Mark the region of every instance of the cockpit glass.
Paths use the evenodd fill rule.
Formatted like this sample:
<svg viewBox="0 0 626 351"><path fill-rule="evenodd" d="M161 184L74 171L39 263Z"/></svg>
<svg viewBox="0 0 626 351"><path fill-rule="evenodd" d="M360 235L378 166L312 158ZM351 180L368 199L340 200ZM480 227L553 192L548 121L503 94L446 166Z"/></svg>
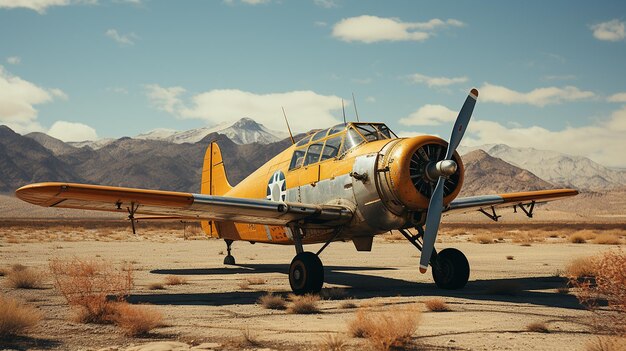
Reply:
<svg viewBox="0 0 626 351"><path fill-rule="evenodd" d="M386 139L391 139L392 137L392 133L390 129L384 124L377 124L379 125L374 125L379 131Z"/></svg>
<svg viewBox="0 0 626 351"><path fill-rule="evenodd" d="M326 136L328 129L326 129L318 132L312 137L311 141L315 141L320 139Z"/></svg>
<svg viewBox="0 0 626 351"><path fill-rule="evenodd" d="M342 135L338 135L338 136L331 138L327 139L325 144L321 158L321 161L335 157L339 154L342 139Z"/></svg>
<svg viewBox="0 0 626 351"><path fill-rule="evenodd" d="M371 125L367 124L356 124L355 126L360 133L365 137L367 141L373 141L381 139L379 133L377 129Z"/></svg>
<svg viewBox="0 0 626 351"><path fill-rule="evenodd" d="M340 124L333 126L330 130L328 135L331 135L342 131L345 130L345 129L347 125L345 124Z"/></svg>
<svg viewBox="0 0 626 351"><path fill-rule="evenodd" d="M346 151L360 144L364 141L363 137L357 132L354 129L350 128L346 134L343 151Z"/></svg>
<svg viewBox="0 0 626 351"><path fill-rule="evenodd" d="M307 151L304 164L305 166L311 164L318 162L320 158L321 150L322 152L323 143L316 143L310 145Z"/></svg>

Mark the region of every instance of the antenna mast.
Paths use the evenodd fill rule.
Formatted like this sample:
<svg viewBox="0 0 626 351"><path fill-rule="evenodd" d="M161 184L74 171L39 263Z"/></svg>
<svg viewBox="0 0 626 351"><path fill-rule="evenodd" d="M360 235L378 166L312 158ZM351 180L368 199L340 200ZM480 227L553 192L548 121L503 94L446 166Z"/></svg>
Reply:
<svg viewBox="0 0 626 351"><path fill-rule="evenodd" d="M353 102L356 116L357 122L360 122L358 113L357 109L357 105L355 99L354 93L352 93Z"/></svg>
<svg viewBox="0 0 626 351"><path fill-rule="evenodd" d="M295 144L295 141L292 134L287 118L284 107L281 106L282 111L285 119L290 136L291 142L292 140L292 145Z"/></svg>
<svg viewBox="0 0 626 351"><path fill-rule="evenodd" d="M342 100L342 107L343 115L344 125L346 125L347 124L346 119L345 109L344 105L344 101L342 98L341 102Z"/></svg>

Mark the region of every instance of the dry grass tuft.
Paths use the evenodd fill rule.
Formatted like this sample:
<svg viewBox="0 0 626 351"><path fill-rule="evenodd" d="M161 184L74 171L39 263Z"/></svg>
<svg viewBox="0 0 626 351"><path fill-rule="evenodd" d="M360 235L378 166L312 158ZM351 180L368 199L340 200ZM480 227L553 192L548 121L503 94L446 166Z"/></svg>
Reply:
<svg viewBox="0 0 626 351"><path fill-rule="evenodd" d="M488 234L478 234L473 237L473 241L474 241L481 244L489 244L494 243L493 237Z"/></svg>
<svg viewBox="0 0 626 351"><path fill-rule="evenodd" d="M266 283L266 280L262 278L247 278L246 280L249 285L262 285Z"/></svg>
<svg viewBox="0 0 626 351"><path fill-rule="evenodd" d="M560 287L556 289L559 294L569 294L570 289L568 288L570 287L564 286L562 287Z"/></svg>
<svg viewBox="0 0 626 351"><path fill-rule="evenodd" d="M287 310L288 313L293 314L314 314L322 312L318 308L317 304L320 299L320 297L316 295L311 295L309 294L300 296L292 294L288 298L292 301Z"/></svg>
<svg viewBox="0 0 626 351"><path fill-rule="evenodd" d="M432 298L434 299L429 299L424 301L424 303L427 309L434 312L446 312L451 311L450 307L447 304L443 299L439 298Z"/></svg>
<svg viewBox="0 0 626 351"><path fill-rule="evenodd" d="M569 238L569 240L571 243L582 244L587 242L586 236L582 234L578 233L573 233Z"/></svg>
<svg viewBox="0 0 626 351"><path fill-rule="evenodd" d="M319 296L323 299L334 300L339 300L348 298L348 293L346 289L344 288L336 287L332 287L330 288L323 288L320 292Z"/></svg>
<svg viewBox="0 0 626 351"><path fill-rule="evenodd" d="M19 289L37 289L42 288L43 284L44 276L42 272L17 264L12 266L11 270L6 273L5 285L10 288Z"/></svg>
<svg viewBox="0 0 626 351"><path fill-rule="evenodd" d="M36 325L41 319L41 314L36 309L18 302L17 300L0 295L0 338L14 336L23 334Z"/></svg>
<svg viewBox="0 0 626 351"><path fill-rule="evenodd" d="M355 319L348 324L348 330L351 336L366 338L373 349L386 351L393 349L405 349L411 341L411 337L418 327L420 312L415 308L404 308L376 313L369 313L364 310L359 310Z"/></svg>
<svg viewBox="0 0 626 351"><path fill-rule="evenodd" d="M592 241L596 244L613 245L620 245L621 241L617 235L613 234L600 234Z"/></svg>
<svg viewBox="0 0 626 351"><path fill-rule="evenodd" d="M510 255L509 255L505 257L507 258L505 259L510 260L514 260L514 256Z"/></svg>
<svg viewBox="0 0 626 351"><path fill-rule="evenodd" d="M497 282L492 284L487 288L486 293L490 295L500 295L515 296L522 292L522 287L519 283L512 281L503 281Z"/></svg>
<svg viewBox="0 0 626 351"><path fill-rule="evenodd" d="M258 303L262 305L264 308L269 309L278 310L282 310L286 309L286 302L285 300L282 296L278 295L273 295L272 293L268 293L268 294L262 296L258 299Z"/></svg>
<svg viewBox="0 0 626 351"><path fill-rule="evenodd" d="M162 324L163 316L156 308L144 305L140 306L130 304L125 302L113 304L113 313L111 317L112 321L123 330L125 335L134 337L147 335L152 330Z"/></svg>
<svg viewBox="0 0 626 351"><path fill-rule="evenodd" d="M249 290L250 288L250 284L246 281L240 281L242 282L238 282L237 285L240 289L245 290Z"/></svg>
<svg viewBox="0 0 626 351"><path fill-rule="evenodd" d="M347 345L347 341L344 335L338 334L327 334L321 337L321 341L319 345L319 351L344 351Z"/></svg>
<svg viewBox="0 0 626 351"><path fill-rule="evenodd" d="M164 282L167 285L181 285L188 284L188 282L186 278L178 276L173 275L169 275L165 277Z"/></svg>
<svg viewBox="0 0 626 351"><path fill-rule="evenodd" d="M55 286L71 306L78 309L77 319L82 322L89 323L112 323L112 317L115 312L113 307L114 301L109 300L109 295L118 301L123 300L130 292L133 285L133 267L129 264L124 264L116 268L112 264L102 261L74 259L68 260L54 259L50 260L50 268Z"/></svg>
<svg viewBox="0 0 626 351"><path fill-rule="evenodd" d="M340 308L345 309L353 309L359 307L351 300L353 299L347 299L341 303Z"/></svg>
<svg viewBox="0 0 626 351"><path fill-rule="evenodd" d="M622 337L622 338L617 337L599 336L601 337L596 337L585 344L585 351L626 351L626 338Z"/></svg>
<svg viewBox="0 0 626 351"><path fill-rule="evenodd" d="M165 290L165 287L163 283L156 282L148 285L148 289L151 290Z"/></svg>
<svg viewBox="0 0 626 351"><path fill-rule="evenodd" d="M258 338L256 334L250 331L250 330L247 326L242 332L242 336L241 343L240 342L238 346L239 348L250 347L259 347L263 346L263 344Z"/></svg>
<svg viewBox="0 0 626 351"><path fill-rule="evenodd" d="M593 273L592 278L586 278L590 276L569 275L570 285L575 288L575 293L581 304L596 313L596 319L593 326L600 332L626 336L626 269L626 253L621 248L618 250L610 250L591 259L589 270ZM600 301L606 301L607 307L602 309L598 306Z"/></svg>
<svg viewBox="0 0 626 351"><path fill-rule="evenodd" d="M532 322L526 326L526 329L531 332L544 333L549 333L550 331L547 326L544 322Z"/></svg>
<svg viewBox="0 0 626 351"><path fill-rule="evenodd" d="M596 267L595 258L591 256L583 257L572 260L565 268L565 275L571 279L588 278L596 276Z"/></svg>

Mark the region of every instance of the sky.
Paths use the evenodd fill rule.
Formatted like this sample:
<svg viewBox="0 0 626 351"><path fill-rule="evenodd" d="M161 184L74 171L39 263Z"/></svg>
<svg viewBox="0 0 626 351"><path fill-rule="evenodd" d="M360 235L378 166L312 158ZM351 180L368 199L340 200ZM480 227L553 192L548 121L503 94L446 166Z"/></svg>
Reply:
<svg viewBox="0 0 626 351"><path fill-rule="evenodd" d="M471 1L267 0L158 1L142 0L0 0L0 122L22 134L39 130L65 141L132 136L159 128L186 130L250 117L274 130L285 130L282 106L296 132L326 127L342 121L342 98L348 120L355 120L353 93L361 120L384 122L399 135L434 134L448 140L453 122L469 90L474 86L481 92L462 146L503 143L516 147L531 147L584 156L609 167L626 167L626 1Z"/></svg>

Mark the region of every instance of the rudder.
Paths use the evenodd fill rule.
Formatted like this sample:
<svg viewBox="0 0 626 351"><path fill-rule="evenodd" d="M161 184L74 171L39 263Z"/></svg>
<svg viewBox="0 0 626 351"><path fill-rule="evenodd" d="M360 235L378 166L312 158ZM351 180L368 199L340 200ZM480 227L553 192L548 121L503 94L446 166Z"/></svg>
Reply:
<svg viewBox="0 0 626 351"><path fill-rule="evenodd" d="M216 142L211 142L207 149L204 157L201 181L201 194L212 195L223 195L232 189L232 187L228 181L224 164L220 148ZM205 221L201 221L201 225L205 233L213 237L220 237L213 222Z"/></svg>

